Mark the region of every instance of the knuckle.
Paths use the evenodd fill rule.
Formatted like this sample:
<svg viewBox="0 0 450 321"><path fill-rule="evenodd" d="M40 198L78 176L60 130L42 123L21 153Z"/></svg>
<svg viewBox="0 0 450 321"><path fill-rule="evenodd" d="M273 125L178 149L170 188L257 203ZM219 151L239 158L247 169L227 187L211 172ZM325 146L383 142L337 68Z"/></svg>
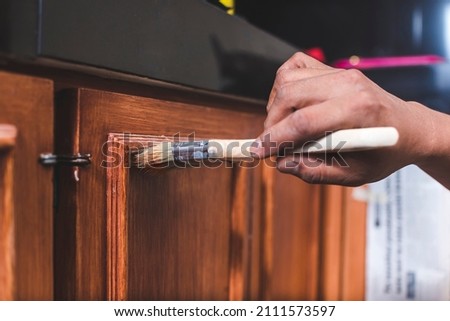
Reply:
<svg viewBox="0 0 450 321"><path fill-rule="evenodd" d="M301 137L307 136L311 131L311 122L309 121L309 117L301 110L296 110L292 115L292 129L294 132L296 136Z"/></svg>
<svg viewBox="0 0 450 321"><path fill-rule="evenodd" d="M299 51L295 53L294 53L290 60L294 61L299 67L303 68L307 67L306 66L305 60L306 60L308 56L304 53L300 51Z"/></svg>
<svg viewBox="0 0 450 321"><path fill-rule="evenodd" d="M281 86L289 81L289 70L287 69L282 69L278 71L277 74L275 81L276 86Z"/></svg>
<svg viewBox="0 0 450 321"><path fill-rule="evenodd" d="M308 56L303 52L302 51L298 51L294 53L292 57L295 60L302 60L306 57Z"/></svg>
<svg viewBox="0 0 450 321"><path fill-rule="evenodd" d="M288 102L291 98L291 90L290 86L286 85L283 85L279 87L277 91L277 95L276 97L277 101L282 102Z"/></svg>
<svg viewBox="0 0 450 321"><path fill-rule="evenodd" d="M363 89L358 92L354 100L354 111L357 112L362 113L362 116L366 117L371 116L373 116L379 112L378 109L379 104L377 96L371 91L369 90Z"/></svg>
<svg viewBox="0 0 450 321"><path fill-rule="evenodd" d="M346 70L345 73L347 80L354 84L360 84L365 78L364 74L359 70L357 69L348 69L350 70Z"/></svg>

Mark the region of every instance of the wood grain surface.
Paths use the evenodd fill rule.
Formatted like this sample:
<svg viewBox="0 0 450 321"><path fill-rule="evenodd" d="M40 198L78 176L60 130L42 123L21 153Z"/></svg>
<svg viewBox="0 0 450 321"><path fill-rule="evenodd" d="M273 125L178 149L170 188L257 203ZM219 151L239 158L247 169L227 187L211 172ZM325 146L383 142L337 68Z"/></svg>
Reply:
<svg viewBox="0 0 450 321"><path fill-rule="evenodd" d="M0 300L12 300L16 297L15 286L15 275L14 271L15 265L14 226L14 204L13 199L14 173L13 169L14 161L12 150L15 144L16 134L15 126L0 124Z"/></svg>
<svg viewBox="0 0 450 321"><path fill-rule="evenodd" d="M194 133L197 138L252 138L260 133L265 116L262 108L255 109L236 99L243 109L228 108L229 102L220 108L220 101L216 101L213 108L199 102L195 104L161 100L85 89L64 91L59 95L57 109L62 114L78 115L77 125L62 123L58 132L61 137L70 136L71 152L92 153L92 164L77 171L66 169L65 189L72 191L69 195L59 195L63 212L58 224L67 228L65 235L70 235L66 248L58 252L57 262L74 262L70 266L62 264L57 274L67 276L65 281L60 280L56 286L60 299L107 299L118 300L177 299L226 300L273 298L312 299L317 295L318 269L319 188L310 186L292 177L282 175L262 164L255 168L197 168L161 170L157 173L127 167L130 150L137 143L149 143L157 136L170 137L177 134L184 138ZM117 150L110 149L112 141L121 141Z"/></svg>
<svg viewBox="0 0 450 321"><path fill-rule="evenodd" d="M123 196L126 203L128 238L121 241L127 245L127 279L118 278L116 284L126 281L127 286L119 288L117 293L107 290L106 284L113 284L107 274L112 254L108 254L108 234L114 236L113 231L108 231L108 226L107 193L113 191L107 186L106 168L100 166L106 154L102 148L110 133L127 133L157 135L187 135L194 133L200 137L236 138L255 137L260 129L255 123L262 124L263 114L223 108L214 108L90 90L65 91L58 100L57 110L75 115L79 113L79 125L61 126L67 134L60 137L71 136L72 152L92 153L92 165L86 168L79 168L77 180L73 174L67 174L66 189L74 189L76 196L65 195L74 201L64 208L66 220L60 225L71 226L72 231L67 234L74 236L71 248L59 253L58 261L74 261L73 267L66 266L67 277L73 279L57 285L62 287L61 298L71 299L174 298L229 298L230 274L230 242L231 214L234 207L231 196L234 182L232 169L186 169L163 172L155 177L139 169L125 169L118 172L128 173ZM178 275L170 274L171 269L177 269ZM65 274L64 267L57 274ZM154 270L156 264L160 264L159 270ZM165 282L162 288L158 282ZM73 130L77 126L79 131Z"/></svg>
<svg viewBox="0 0 450 321"><path fill-rule="evenodd" d="M306 184L297 178L292 176L279 174L272 166L265 165L264 169L263 184L265 199L264 245L266 249L264 253L265 257L262 298L266 300L312 300L317 299L319 246L320 198L320 187Z"/></svg>
<svg viewBox="0 0 450 321"><path fill-rule="evenodd" d="M342 300L365 300L365 273L366 251L366 219L367 203L357 200L352 196L354 188L345 188L345 205L343 226L344 232L343 244L342 281Z"/></svg>
<svg viewBox="0 0 450 321"><path fill-rule="evenodd" d="M14 175L13 182L14 216L14 252L15 257L14 274L14 299L23 300L48 300L53 298L53 208L53 173L51 168L45 168L38 163L38 158L41 153L53 151L53 83L47 80L9 73L0 72L0 122L17 126L18 134L14 151ZM6 188L11 188L10 182Z"/></svg>
<svg viewBox="0 0 450 321"><path fill-rule="evenodd" d="M321 255L319 291L319 299L324 300L364 300L365 296L365 268L366 226L366 203L354 199L352 195L354 188L335 186L323 186L323 193L322 219L321 230Z"/></svg>

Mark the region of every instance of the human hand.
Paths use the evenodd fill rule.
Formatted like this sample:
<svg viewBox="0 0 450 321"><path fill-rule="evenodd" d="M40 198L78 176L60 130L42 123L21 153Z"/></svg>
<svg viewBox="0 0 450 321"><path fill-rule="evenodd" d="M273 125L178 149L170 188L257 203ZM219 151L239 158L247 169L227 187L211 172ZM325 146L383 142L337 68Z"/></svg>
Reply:
<svg viewBox="0 0 450 321"><path fill-rule="evenodd" d="M357 70L345 70L332 68L302 53L297 53L279 68L269 99L267 107L268 114L264 125L265 131L259 136L260 147L252 150L258 156L278 155L290 141L298 147L309 141L322 137L328 132L341 129L388 126L396 127L400 135L397 146L379 149L345 153L337 155L294 155L277 157L277 166L280 171L295 175L310 183L323 183L355 186L381 179L400 168L409 164L419 163L430 151L430 140L434 139L433 132L435 116L431 110L415 102L406 102L382 89Z"/></svg>

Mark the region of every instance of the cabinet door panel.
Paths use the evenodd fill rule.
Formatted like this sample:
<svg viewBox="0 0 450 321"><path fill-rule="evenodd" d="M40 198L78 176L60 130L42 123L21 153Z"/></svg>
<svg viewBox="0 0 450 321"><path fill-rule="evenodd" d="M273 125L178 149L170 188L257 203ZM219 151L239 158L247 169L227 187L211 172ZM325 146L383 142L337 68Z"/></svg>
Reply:
<svg viewBox="0 0 450 321"><path fill-rule="evenodd" d="M60 93L58 102L56 119L62 120L58 127L57 150L64 153L92 153L92 164L85 168L60 168L58 174L60 188L57 223L65 231L56 236L56 242L68 245L57 250L57 298L80 299L146 300L151 299L263 299L281 297L296 299L315 299L317 278L313 271L317 268L318 256L316 243L309 245L312 240L317 241L318 213L315 209L318 201L307 185L293 178L287 178L266 165L262 164L255 168L197 168L161 170L156 173L121 165L101 166L103 160L113 157L122 161L128 159L128 151L138 144L151 142L158 137L178 134L184 138L194 133L197 138L255 138L262 130L265 117L264 106L254 106L236 99L236 107L220 107L220 100L212 107L82 89ZM231 106L228 100L223 106Z"/></svg>
<svg viewBox="0 0 450 321"><path fill-rule="evenodd" d="M336 186L325 186L323 195L324 199L322 207L321 267L320 271L319 294L319 298L325 300L364 300L365 296L365 259L366 255L365 251L366 245L366 203L357 199L353 196L355 188Z"/></svg>
<svg viewBox="0 0 450 321"><path fill-rule="evenodd" d="M128 225L129 229L128 242L128 262L129 270L128 277L129 299L180 299L227 300L229 283L230 217L232 201L231 196L232 182L229 169L222 168L213 169L193 169L172 170L164 174L149 177L138 170L131 170L129 177L129 189L127 197Z"/></svg>
<svg viewBox="0 0 450 321"><path fill-rule="evenodd" d="M14 177L13 181L14 205L14 247L15 255L14 276L14 299L27 300L48 300L53 298L53 250L52 246L53 238L52 228L53 216L53 173L51 168L44 167L37 162L40 153L53 151L53 85L51 81L4 72L0 72L0 123L8 123L17 127L18 133L14 150Z"/></svg>
<svg viewBox="0 0 450 321"><path fill-rule="evenodd" d="M59 298L93 299L213 299L244 298L243 274L248 268L243 266L243 254L235 255L230 244L245 244L250 241L245 234L235 235L231 232L234 227L241 228L240 233L245 233L247 217L256 212L249 197L241 197L240 204L235 204L234 190L244 190L245 179L239 179L239 170L227 168L174 169L151 174L143 170L120 167L111 170L108 179L106 169L100 166L108 151L103 145L111 138L129 137L127 142L121 141L121 146L129 144L136 135L123 135L123 133L170 136L178 133L183 137L193 133L198 137L211 138L243 138L254 137L261 131L264 114L225 108L217 108L88 90L78 90L60 94L56 118L63 119L69 115L75 115L70 119L77 119L77 125L60 125L56 150L66 153L92 153L92 165L86 168L60 168L59 176L65 188L58 191L60 195L58 225L66 228L64 237L68 246L58 250L57 291ZM149 141L150 137L142 135L140 140ZM66 262L74 262L69 267Z"/></svg>

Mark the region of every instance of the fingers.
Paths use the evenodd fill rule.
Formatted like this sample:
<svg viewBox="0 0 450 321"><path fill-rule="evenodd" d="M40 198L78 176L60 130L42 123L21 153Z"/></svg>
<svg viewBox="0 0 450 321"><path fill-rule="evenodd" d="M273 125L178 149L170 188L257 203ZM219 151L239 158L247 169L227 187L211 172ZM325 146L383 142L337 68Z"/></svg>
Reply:
<svg viewBox="0 0 450 321"><path fill-rule="evenodd" d="M314 76L322 70L333 70L334 68L324 64L317 60L301 52L297 52L287 60L284 64L279 67L273 87L268 100L268 110L276 93L277 83L283 82L285 76L287 77L286 81L292 81L306 78ZM286 71L297 71L293 73L286 73Z"/></svg>
<svg viewBox="0 0 450 321"><path fill-rule="evenodd" d="M338 69L314 69L310 68L304 69L295 69L283 69L278 71L275 79L274 84L270 93L267 106L267 111L269 111L272 107L273 102L279 90L285 86L291 83L307 79L325 75L341 71L343 70Z"/></svg>
<svg viewBox="0 0 450 321"><path fill-rule="evenodd" d="M290 156L278 160L277 165L278 170L285 173L294 175L311 184L334 184L352 186L357 186L363 184L363 180L360 179L358 172L353 169L349 170L349 166L345 164L334 163L330 162L330 155L313 156L313 157L305 155L303 156Z"/></svg>
<svg viewBox="0 0 450 321"><path fill-rule="evenodd" d="M275 90L276 93L268 110L268 114L265 123L265 128L269 128L296 110L302 108L323 102L330 99L353 92L359 89L353 82L341 81L348 76L343 75L348 71L338 70L321 71L321 74L318 76L291 82L284 85Z"/></svg>
<svg viewBox="0 0 450 321"><path fill-rule="evenodd" d="M368 111L361 103L365 96L354 95L356 96L351 95L328 100L321 103L297 110L265 130L263 134L258 138L259 146L251 151L261 157L275 154L280 149L293 144L297 146L301 145L307 142L324 136L328 132L345 128L364 127L364 122L370 118L364 116Z"/></svg>
<svg viewBox="0 0 450 321"><path fill-rule="evenodd" d="M326 70L334 70L334 68L324 64L317 60L301 52L297 52L292 56L278 69L276 78L271 92L269 96L268 103L268 110L270 109L271 103L276 93L277 84L281 84L284 77L292 79L286 81L292 81L306 78L314 76L321 71ZM295 73L291 74L285 71L296 71Z"/></svg>

